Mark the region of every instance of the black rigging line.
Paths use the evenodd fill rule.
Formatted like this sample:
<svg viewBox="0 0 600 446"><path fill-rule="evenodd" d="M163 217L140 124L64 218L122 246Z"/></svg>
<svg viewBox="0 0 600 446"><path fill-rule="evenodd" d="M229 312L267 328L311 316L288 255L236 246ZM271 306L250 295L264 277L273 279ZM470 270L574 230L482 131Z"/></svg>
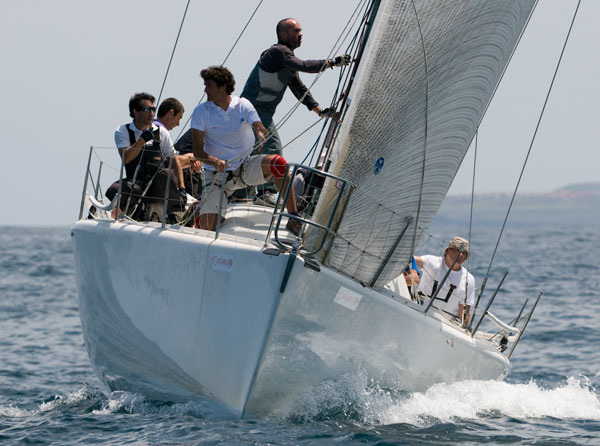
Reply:
<svg viewBox="0 0 600 446"><path fill-rule="evenodd" d="M224 65L233 51L239 41L252 20L261 5L263 1L264 0L260 0L258 4L248 20L240 33L234 43L221 65Z"/></svg>
<svg viewBox="0 0 600 446"><path fill-rule="evenodd" d="M528 149L526 157L524 162L507 211L495 248L492 255L486 275L486 279L489 274L503 233L510 213L526 166L538 131L553 87L568 41L582 0L579 0L576 8L567 34L551 81L537 124ZM481 295L480 291L475 308L477 308Z"/></svg>
<svg viewBox="0 0 600 446"><path fill-rule="evenodd" d="M477 132L481 124L487 113L487 111L492 102L508 68L517 49L527 28L532 16L533 16L533 12L537 7L539 0L535 0L535 3L518 37L517 41L512 50L499 78L485 107L478 124L475 130ZM474 132L471 142L474 137L475 133ZM466 155L466 151L463 158L463 160Z"/></svg>
<svg viewBox="0 0 600 446"><path fill-rule="evenodd" d="M340 97L340 90L346 87L352 70L342 67L339 73L337 85L330 102L329 108L334 112L339 102L338 97ZM368 18L371 10L371 6L365 10L359 26L346 48L345 53L348 54L354 54L354 59L356 56L358 39L360 35L362 27ZM326 120L323 125L320 132L313 145L306 155L301 164L305 164L308 158L310 157L309 165L313 165L314 158L322 136L326 128L331 124ZM344 94L348 94L347 90ZM333 145L333 138L331 143Z"/></svg>
<svg viewBox="0 0 600 446"><path fill-rule="evenodd" d="M175 43L172 51L168 65L162 85L160 91L158 98L157 105L160 105L160 100L162 96L163 91L169 72L170 68L174 55L183 26L188 9L189 8L190 0L188 0L180 25L177 35Z"/></svg>
<svg viewBox="0 0 600 446"><path fill-rule="evenodd" d="M479 128L487 113L488 108L491 104L509 66L527 28L533 14L533 12L537 7L539 0L535 0L535 3L522 29L505 65L499 78L485 107L477 126L473 137L476 138L476 149L477 147L477 137ZM491 267L491 262L490 264L490 268L482 280L482 284L480 288L473 312L471 316L471 322L474 318L475 312L477 308L482 295L485 289L488 277ZM473 175L473 183L471 201L471 213L469 231L469 243L471 236L471 229L473 205L475 173Z"/></svg>
<svg viewBox="0 0 600 446"><path fill-rule="evenodd" d="M257 5L250 17L241 31L234 43L226 56L221 65L224 65L233 51L252 20L264 0L260 0ZM182 129L177 137L177 141L181 137L189 123L191 119L191 113L184 125L180 128ZM198 102L199 105L204 98L205 94L203 94Z"/></svg>
<svg viewBox="0 0 600 446"><path fill-rule="evenodd" d="M414 223L414 229L410 256L409 259L409 265L416 249L417 231L418 225L422 202L425 176L428 130L428 116L429 94L429 77L427 61L427 56L423 33L422 30L418 14L414 0L411 1L414 11L417 24L421 39L425 72L425 112L424 135L424 143L423 158L421 174L421 181L419 197L417 210Z"/></svg>
<svg viewBox="0 0 600 446"><path fill-rule="evenodd" d="M352 30L352 22L356 23L359 17L358 13L362 5L368 3L368 0L359 0L358 4L334 45L331 55L340 41L343 43ZM299 98L295 104L276 124L276 128L279 129L289 120L292 115L302 103L303 100L323 73L325 68L323 66L316 77L301 98ZM343 37L345 33L347 37Z"/></svg>
<svg viewBox="0 0 600 446"><path fill-rule="evenodd" d="M473 165L473 170L471 190L470 205L469 226L468 233L468 237L467 239L470 245L471 243L472 231L473 215L474 201L475 187L476 171L477 163L478 141L478 134L479 128L476 129L475 136L474 158ZM464 302L465 308L467 305L468 292L467 288L468 284L468 280L466 280L465 287L465 295ZM467 258L467 270L469 270L470 264L470 254Z"/></svg>

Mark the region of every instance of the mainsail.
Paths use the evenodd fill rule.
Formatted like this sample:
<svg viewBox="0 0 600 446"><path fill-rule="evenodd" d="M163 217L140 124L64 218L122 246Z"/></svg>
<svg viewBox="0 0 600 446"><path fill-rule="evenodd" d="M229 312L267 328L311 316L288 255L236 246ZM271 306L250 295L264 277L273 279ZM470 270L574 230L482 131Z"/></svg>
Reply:
<svg viewBox="0 0 600 446"><path fill-rule="evenodd" d="M399 275L408 262L417 236L429 226L449 188L475 133L477 127L533 9L536 0L381 0L361 62L357 78L349 94L350 102L331 153L329 172L349 180L356 185L337 228L337 235L330 240L325 261L328 265L366 284L382 285ZM334 194L335 184L329 181L322 194L315 217L325 214Z"/></svg>

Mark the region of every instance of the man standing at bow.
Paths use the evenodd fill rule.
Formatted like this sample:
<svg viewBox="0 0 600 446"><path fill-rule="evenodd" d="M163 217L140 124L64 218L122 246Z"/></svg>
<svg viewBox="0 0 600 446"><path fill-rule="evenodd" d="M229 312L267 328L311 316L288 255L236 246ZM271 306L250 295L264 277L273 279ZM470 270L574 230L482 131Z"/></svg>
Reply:
<svg viewBox="0 0 600 446"><path fill-rule="evenodd" d="M296 97L310 110L321 116L328 114L329 110L322 110L299 77L298 72L317 73L327 68L347 65L352 61L349 55L340 55L334 59L312 60L301 60L295 56L294 50L301 46L302 36L302 29L298 21L292 18L287 18L278 22L276 29L278 42L263 52L245 84L241 97L249 100L257 111L260 119L269 132L269 136L264 145L261 153L282 155L282 145L273 120L277 106L281 101L288 86ZM259 197L267 190L273 192L272 185L258 188L258 202L262 204L269 204L274 206L274 200L265 196L264 200Z"/></svg>

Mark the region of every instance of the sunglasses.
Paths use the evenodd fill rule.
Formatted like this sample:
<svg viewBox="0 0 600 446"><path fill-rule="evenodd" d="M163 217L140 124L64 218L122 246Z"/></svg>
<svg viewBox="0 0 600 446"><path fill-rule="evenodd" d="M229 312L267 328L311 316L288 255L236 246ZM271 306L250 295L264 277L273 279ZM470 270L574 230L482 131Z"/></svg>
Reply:
<svg viewBox="0 0 600 446"><path fill-rule="evenodd" d="M146 112L150 111L154 112L156 111L156 107L152 106L148 106L146 107L142 107L137 110L139 111Z"/></svg>

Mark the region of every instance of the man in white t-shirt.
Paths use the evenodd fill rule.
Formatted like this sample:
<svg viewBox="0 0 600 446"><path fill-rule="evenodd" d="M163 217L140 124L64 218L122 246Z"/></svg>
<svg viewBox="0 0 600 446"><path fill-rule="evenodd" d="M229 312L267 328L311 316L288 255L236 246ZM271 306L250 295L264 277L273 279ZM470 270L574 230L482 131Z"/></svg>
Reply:
<svg viewBox="0 0 600 446"><path fill-rule="evenodd" d="M219 202L223 217L227 202L226 197L232 194L235 190L272 181L280 189L285 178L286 162L281 155L258 155L250 156L255 144L254 131L260 141L264 141L267 131L260 120L255 109L248 100L232 95L235 83L232 73L224 66L212 66L200 72L204 82L207 101L197 106L193 112L191 123L194 156L204 164L206 192L201 205L199 223L201 229L216 230ZM298 215L294 196L290 193L285 207L291 215ZM286 228L298 235L301 228L300 220L289 219ZM224 190L221 194L221 183L225 177Z"/></svg>
<svg viewBox="0 0 600 446"><path fill-rule="evenodd" d="M469 242L462 237L453 237L448 244L443 257L427 255L414 258L422 273L419 284L419 291L429 296L433 296L441 285L434 303L439 308L457 317L465 325L469 326L469 310L474 305L475 291L475 278L461 265L469 256ZM442 281L446 273L456 259L454 266L443 285Z"/></svg>

